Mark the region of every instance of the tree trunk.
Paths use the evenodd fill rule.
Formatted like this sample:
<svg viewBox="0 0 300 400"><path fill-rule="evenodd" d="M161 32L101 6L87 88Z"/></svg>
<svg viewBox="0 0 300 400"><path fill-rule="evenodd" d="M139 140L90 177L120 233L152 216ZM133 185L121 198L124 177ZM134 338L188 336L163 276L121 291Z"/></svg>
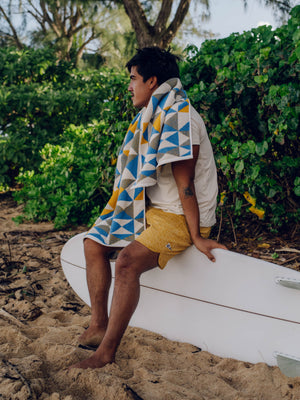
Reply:
<svg viewBox="0 0 300 400"><path fill-rule="evenodd" d="M150 46L158 46L162 48L167 48L175 37L189 9L191 0L181 0L179 4L174 17L170 24L168 24L172 8L173 0L162 0L161 8L156 21L154 25L151 25L148 21L144 11L139 0L122 0L127 14L130 19L133 28L135 32L137 41L140 48Z"/></svg>

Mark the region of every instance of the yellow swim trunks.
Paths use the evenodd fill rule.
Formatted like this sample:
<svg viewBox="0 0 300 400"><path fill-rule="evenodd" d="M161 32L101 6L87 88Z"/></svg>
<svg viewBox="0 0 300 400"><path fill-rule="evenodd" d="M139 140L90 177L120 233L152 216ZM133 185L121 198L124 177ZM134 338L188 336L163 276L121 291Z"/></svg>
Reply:
<svg viewBox="0 0 300 400"><path fill-rule="evenodd" d="M178 215L173 213L169 213L157 208L149 207L146 212L146 219L147 227L136 240L153 252L159 253L158 263L160 268L163 269L171 258L180 253L192 245L192 241L185 217L184 215ZM200 227L201 237L208 238L212 227Z"/></svg>

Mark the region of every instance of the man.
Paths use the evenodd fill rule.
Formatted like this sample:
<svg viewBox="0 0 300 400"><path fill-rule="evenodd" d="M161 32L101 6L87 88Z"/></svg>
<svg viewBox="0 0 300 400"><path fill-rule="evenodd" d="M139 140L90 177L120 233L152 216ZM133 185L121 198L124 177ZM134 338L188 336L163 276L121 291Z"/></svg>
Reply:
<svg viewBox="0 0 300 400"><path fill-rule="evenodd" d="M127 64L130 75L130 84L128 89L132 95L133 105L141 110L130 126L125 138L118 158L113 195L92 229L88 232L84 244L87 269L87 279L91 302L91 319L89 327L81 336L79 340L81 344L99 346L91 357L72 366L76 368L99 368L114 361L118 346L138 303L140 287L139 278L142 273L158 266L164 268L169 259L193 244L212 261L214 261L211 249L225 247L207 238L214 223L217 191L217 175L211 146L201 117L190 104L181 86L176 57L169 52L155 47L141 49ZM108 294L111 282L110 255L120 249L115 265L115 283L109 318L107 311Z"/></svg>

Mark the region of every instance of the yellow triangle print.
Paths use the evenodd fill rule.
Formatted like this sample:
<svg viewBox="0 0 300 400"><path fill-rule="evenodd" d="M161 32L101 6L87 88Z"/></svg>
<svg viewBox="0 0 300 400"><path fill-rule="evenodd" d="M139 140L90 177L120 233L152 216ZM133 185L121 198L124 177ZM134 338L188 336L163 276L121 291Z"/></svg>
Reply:
<svg viewBox="0 0 300 400"><path fill-rule="evenodd" d="M189 112L189 105L187 105L178 112L182 113L185 112Z"/></svg>
<svg viewBox="0 0 300 400"><path fill-rule="evenodd" d="M148 142L144 137L142 134L141 140L141 144L147 144Z"/></svg>
<svg viewBox="0 0 300 400"><path fill-rule="evenodd" d="M125 190L123 188L119 188L114 191L111 197L106 206L102 212L101 215L105 215L109 213L113 210L115 209L119 195Z"/></svg>
<svg viewBox="0 0 300 400"><path fill-rule="evenodd" d="M107 207L105 208L104 208L101 214L101 216L104 216L108 214L114 210L112 209L108 209Z"/></svg>
<svg viewBox="0 0 300 400"><path fill-rule="evenodd" d="M130 125L129 129L127 130L129 130L134 133L135 133L138 123L138 119L131 125Z"/></svg>
<svg viewBox="0 0 300 400"><path fill-rule="evenodd" d="M153 124L154 129L158 131L159 133L161 130L161 112L155 120Z"/></svg>
<svg viewBox="0 0 300 400"><path fill-rule="evenodd" d="M135 200L144 200L144 191L141 191L137 196L136 198L135 196Z"/></svg>
<svg viewBox="0 0 300 400"><path fill-rule="evenodd" d="M143 132L142 130L143 134L145 132L147 128L149 123L148 122L144 122L143 125Z"/></svg>

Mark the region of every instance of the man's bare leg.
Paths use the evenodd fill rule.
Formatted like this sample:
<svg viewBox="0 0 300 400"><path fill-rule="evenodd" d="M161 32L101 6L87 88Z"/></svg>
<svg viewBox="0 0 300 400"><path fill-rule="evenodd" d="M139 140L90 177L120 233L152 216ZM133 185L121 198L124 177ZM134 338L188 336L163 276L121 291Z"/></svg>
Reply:
<svg viewBox="0 0 300 400"><path fill-rule="evenodd" d="M158 264L158 254L151 251L138 242L134 241L124 249L120 253L116 263L116 272L114 292L112 301L110 314L107 329L102 341L95 353L89 358L70 367L73 368L100 368L109 363L114 362L115 356L118 346L125 331L132 315L135 310L139 300L140 288L139 278L142 273L157 266Z"/></svg>
<svg viewBox="0 0 300 400"><path fill-rule="evenodd" d="M91 303L91 318L89 328L79 337L79 343L82 345L98 346L101 342L105 334L108 322L108 315L107 306L109 290L111 283L111 269L109 259L109 255L113 249L104 246L92 240L87 238L84 242L85 255L86 259L86 265L87 281Z"/></svg>

